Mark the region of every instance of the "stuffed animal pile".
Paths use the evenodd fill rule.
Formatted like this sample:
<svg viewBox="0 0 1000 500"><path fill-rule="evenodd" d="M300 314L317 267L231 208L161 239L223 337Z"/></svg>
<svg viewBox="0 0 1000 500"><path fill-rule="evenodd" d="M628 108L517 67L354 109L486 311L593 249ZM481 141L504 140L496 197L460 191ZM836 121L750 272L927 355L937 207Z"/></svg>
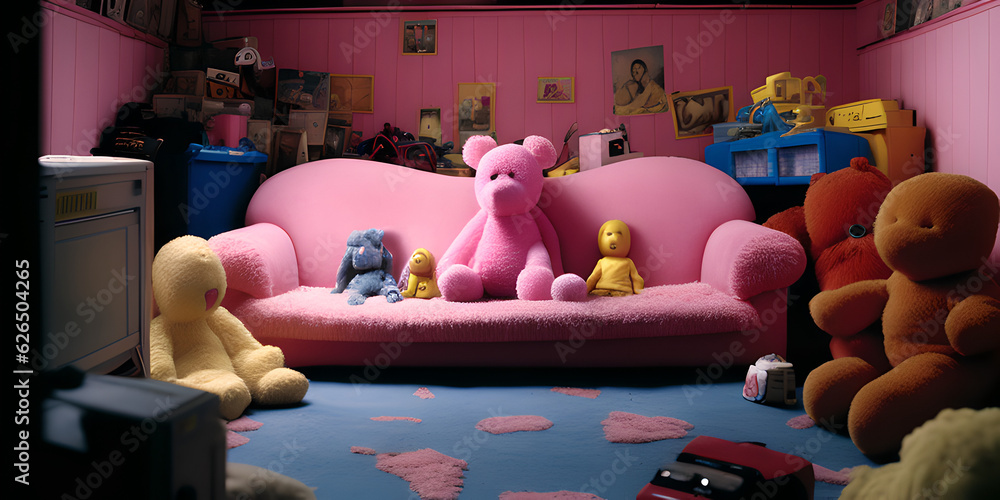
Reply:
<svg viewBox="0 0 1000 500"><path fill-rule="evenodd" d="M780 212L767 220L763 226L787 233L799 240L808 255L820 290L831 290L858 281L888 278L891 272L879 256L874 244L873 223L883 200L892 188L892 181L863 157L852 159L849 167L829 173L820 173L812 175L803 205ZM882 370L890 368L882 344L880 325L876 324L849 335L831 337L829 347L832 358L859 357Z"/></svg>
<svg viewBox="0 0 1000 500"><path fill-rule="evenodd" d="M557 155L551 142L537 135L524 138L523 145L511 144L500 146L489 136L471 136L463 146L463 161L476 171L474 187L481 210L470 220L440 259L438 269L438 286L445 301L473 301L488 295L492 297L515 297L526 300L584 300L587 295L586 282L575 274L563 274L557 235L550 221L536 206L541 195L544 169L553 165Z"/></svg>
<svg viewBox="0 0 1000 500"><path fill-rule="evenodd" d="M818 326L835 336L850 336L881 319L885 352L892 368L883 371L860 357L840 357L813 369L805 382L803 395L805 410L815 421L829 427L846 428L859 450L877 460L898 454L902 438L945 408L977 407L998 403L1000 372L1000 288L995 277L997 268L988 261L997 233L1000 209L997 195L987 186L965 175L927 172L897 184L882 204L874 223L874 242L879 254L892 271L888 279L860 281L819 293L810 301L810 311Z"/></svg>
<svg viewBox="0 0 1000 500"><path fill-rule="evenodd" d="M226 293L227 282L223 264L204 239L196 236L182 236L167 243L159 251L153 261L151 275L154 298L161 314L152 320L150 334L150 369L152 378L213 393L220 398L220 415L227 420L237 419L252 402L264 405L284 405L300 403L307 391L310 382L301 373L284 367L284 355L278 347L261 345L240 321L220 305Z"/></svg>

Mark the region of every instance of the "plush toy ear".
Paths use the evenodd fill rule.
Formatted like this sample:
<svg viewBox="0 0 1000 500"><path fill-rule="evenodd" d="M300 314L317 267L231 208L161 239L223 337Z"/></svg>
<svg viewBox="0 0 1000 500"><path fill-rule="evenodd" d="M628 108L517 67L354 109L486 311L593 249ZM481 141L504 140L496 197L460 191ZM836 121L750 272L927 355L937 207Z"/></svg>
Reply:
<svg viewBox="0 0 1000 500"><path fill-rule="evenodd" d="M462 159L467 165L474 169L478 169L479 163L485 154L498 146L492 137L483 135L469 136L464 145L462 151Z"/></svg>
<svg viewBox="0 0 1000 500"><path fill-rule="evenodd" d="M810 179L810 183L809 181L810 186L816 184L822 177L826 175L826 173L820 172L821 173L816 173L811 176Z"/></svg>
<svg viewBox="0 0 1000 500"><path fill-rule="evenodd" d="M558 155L551 141L541 136L533 135L525 138L522 145L529 150L543 170L554 166L556 160Z"/></svg>
<svg viewBox="0 0 1000 500"><path fill-rule="evenodd" d="M357 271L353 265L353 255L357 248L357 247L349 244L347 248L337 273L337 281L336 288L330 293L340 293L344 291L352 279L357 275Z"/></svg>
<svg viewBox="0 0 1000 500"><path fill-rule="evenodd" d="M390 274L392 273L393 259L391 252L387 248L383 247L382 258L382 265L381 269L385 272Z"/></svg>
<svg viewBox="0 0 1000 500"><path fill-rule="evenodd" d="M878 171L878 169L870 164L867 158L863 157L855 157L850 160L850 168L865 172Z"/></svg>

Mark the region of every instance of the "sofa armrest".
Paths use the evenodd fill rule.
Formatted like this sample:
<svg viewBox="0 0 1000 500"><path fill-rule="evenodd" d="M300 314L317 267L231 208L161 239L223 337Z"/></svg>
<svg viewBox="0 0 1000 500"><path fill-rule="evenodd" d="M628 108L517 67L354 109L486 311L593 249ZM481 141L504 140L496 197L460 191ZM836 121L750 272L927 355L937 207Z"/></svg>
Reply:
<svg viewBox="0 0 1000 500"><path fill-rule="evenodd" d="M713 231L708 240L702 261L701 280L721 291L732 294L744 300L766 291L784 288L794 283L804 272L807 262L805 251L796 239L784 233L748 221L732 220L721 225Z"/></svg>
<svg viewBox="0 0 1000 500"><path fill-rule="evenodd" d="M218 234L208 240L210 247L219 257L226 272L228 289L243 292L256 298L263 298L275 296L291 290L299 286L297 262L292 241L286 232L278 226L268 223L259 223Z"/></svg>

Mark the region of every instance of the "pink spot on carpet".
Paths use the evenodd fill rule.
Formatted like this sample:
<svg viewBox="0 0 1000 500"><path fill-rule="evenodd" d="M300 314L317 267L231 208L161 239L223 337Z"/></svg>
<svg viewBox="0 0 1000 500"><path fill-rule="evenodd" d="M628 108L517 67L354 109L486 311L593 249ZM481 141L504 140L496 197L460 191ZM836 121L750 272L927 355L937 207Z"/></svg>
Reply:
<svg viewBox="0 0 1000 500"><path fill-rule="evenodd" d="M430 390L425 387L420 387L413 395L420 397L422 399L432 399L436 397Z"/></svg>
<svg viewBox="0 0 1000 500"><path fill-rule="evenodd" d="M606 439L611 442L622 443L644 443L667 439L673 439L685 436L688 430L693 429L693 425L685 421L669 417L658 416L650 417L619 411L612 411L608 418L601 422L603 426Z"/></svg>
<svg viewBox="0 0 1000 500"><path fill-rule="evenodd" d="M790 427L796 429L806 429L814 426L815 422L808 414L804 414L799 416L789 419L786 424Z"/></svg>
<svg viewBox="0 0 1000 500"><path fill-rule="evenodd" d="M507 491L500 494L499 500L604 500L603 498L589 493L567 491L566 490L555 492L515 492Z"/></svg>
<svg viewBox="0 0 1000 500"><path fill-rule="evenodd" d="M594 389L587 389L563 387L556 387L551 389L551 391L572 396L584 397L585 398L596 399L602 391Z"/></svg>
<svg viewBox="0 0 1000 500"><path fill-rule="evenodd" d="M415 491L424 500L451 500L457 498L463 487L463 471L468 469L468 462L448 456L429 448L403 453L386 453L378 454L376 466L379 470L393 474L409 482L411 490Z"/></svg>
<svg viewBox="0 0 1000 500"><path fill-rule="evenodd" d="M380 416L378 417L371 417L371 420L376 421L397 421L401 420L410 421L417 423L423 422L419 418L396 416Z"/></svg>
<svg viewBox="0 0 1000 500"><path fill-rule="evenodd" d="M260 422L255 421L245 416L242 416L226 423L226 428L232 431L241 432L253 431L259 429L263 424Z"/></svg>
<svg viewBox="0 0 1000 500"><path fill-rule="evenodd" d="M242 416L234 420L225 422L225 426L227 430L226 439L227 449L234 448L245 444L249 442L249 438L236 432L247 432L259 429L263 424L253 420L245 416Z"/></svg>
<svg viewBox="0 0 1000 500"><path fill-rule="evenodd" d="M249 442L249 438L235 432L227 430L226 441L227 449L231 449L236 447L241 446Z"/></svg>
<svg viewBox="0 0 1000 500"><path fill-rule="evenodd" d="M476 429L494 434L498 434L522 431L539 431L549 429L554 424L549 420L541 416L527 415L520 416L504 416L492 417L481 420L476 425Z"/></svg>
<svg viewBox="0 0 1000 500"><path fill-rule="evenodd" d="M372 448L356 446L352 446L350 449L351 453L367 455L376 455L377 452Z"/></svg>
<svg viewBox="0 0 1000 500"><path fill-rule="evenodd" d="M853 468L844 468L839 471L835 471L826 468L814 463L813 466L815 479L818 481L839 485L846 485L849 483L850 479L849 475Z"/></svg>

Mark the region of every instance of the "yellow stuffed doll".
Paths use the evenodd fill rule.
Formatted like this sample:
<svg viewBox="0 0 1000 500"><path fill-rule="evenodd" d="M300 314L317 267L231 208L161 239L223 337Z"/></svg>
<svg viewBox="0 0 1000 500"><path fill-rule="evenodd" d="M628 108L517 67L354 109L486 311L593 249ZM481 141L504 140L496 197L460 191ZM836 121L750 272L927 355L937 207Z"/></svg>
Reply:
<svg viewBox="0 0 1000 500"><path fill-rule="evenodd" d="M240 417L251 402L266 405L281 405L301 402L308 388L308 380L301 373L284 367L284 357L279 347L261 345L237 318L220 306L226 291L226 275L220 260L204 239L194 236L182 236L169 242L160 249L153 262L151 275L154 295L160 314L151 322L150 341L150 365L152 378L216 394L220 399L220 413L223 418L230 420Z"/></svg>
<svg viewBox="0 0 1000 500"><path fill-rule="evenodd" d="M965 175L931 172L898 183L883 202L874 223L874 243L882 259L893 272L888 279L859 281L817 294L810 302L810 311L818 326L834 335L852 335L881 318L885 351L892 368L884 372L858 357L841 357L823 364L809 374L803 389L804 408L813 419L831 428L846 425L852 439L861 451L877 459L891 458L899 450L904 437L945 408L977 407L995 403L1000 390L1000 286L994 278L995 269L987 259L994 245L1000 214L999 198L989 187Z"/></svg>
<svg viewBox="0 0 1000 500"><path fill-rule="evenodd" d="M630 253L631 240L628 226L620 220L609 220L603 224L599 231L598 246L603 256L598 262L586 283L589 294L604 296L624 296L640 293L644 286L644 282L632 260L626 256Z"/></svg>
<svg viewBox="0 0 1000 500"><path fill-rule="evenodd" d="M406 289L402 292L402 296L408 298L428 298L439 297L441 294L436 283L434 257L429 251L423 248L418 248L412 255L409 261L408 266L409 275L408 276Z"/></svg>

